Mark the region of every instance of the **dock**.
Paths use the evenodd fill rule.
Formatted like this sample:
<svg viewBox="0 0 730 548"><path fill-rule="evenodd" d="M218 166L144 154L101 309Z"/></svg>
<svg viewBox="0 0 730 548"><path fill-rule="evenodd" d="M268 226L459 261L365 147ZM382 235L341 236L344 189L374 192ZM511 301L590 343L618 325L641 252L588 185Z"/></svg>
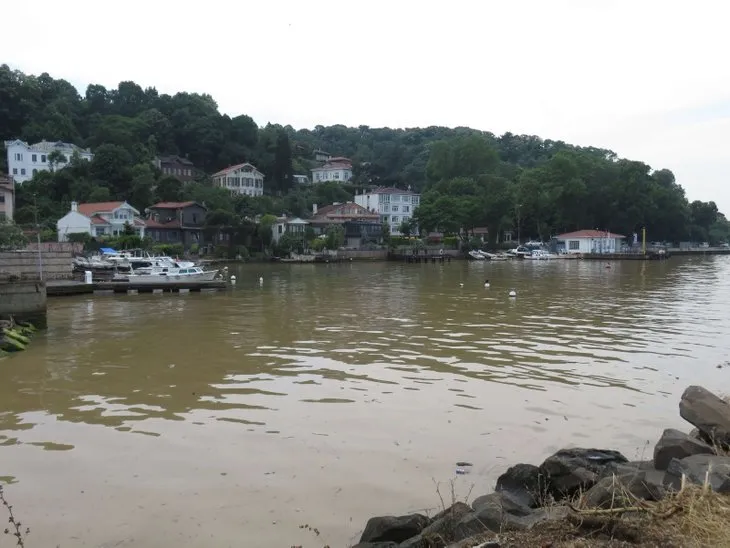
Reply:
<svg viewBox="0 0 730 548"><path fill-rule="evenodd" d="M89 284L73 280L56 280L46 282L47 297L54 297L91 294L101 292L124 293L134 292L139 293L172 292L189 292L214 291L227 288L229 284L223 280L208 281L204 282L200 281L195 282L187 281L160 283L137 283L125 281L100 281Z"/></svg>

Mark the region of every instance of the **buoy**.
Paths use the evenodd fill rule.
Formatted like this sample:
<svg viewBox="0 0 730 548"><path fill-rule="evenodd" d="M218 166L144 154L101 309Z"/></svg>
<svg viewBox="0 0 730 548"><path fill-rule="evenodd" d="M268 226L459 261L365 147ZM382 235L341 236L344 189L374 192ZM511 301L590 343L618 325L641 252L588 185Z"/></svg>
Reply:
<svg viewBox="0 0 730 548"><path fill-rule="evenodd" d="M230 283L234 285L235 285L236 281L236 277L235 275L231 275L230 279Z"/></svg>
<svg viewBox="0 0 730 548"><path fill-rule="evenodd" d="M485 289L490 287L490 283L488 279L487 279L484 284Z"/></svg>
<svg viewBox="0 0 730 548"><path fill-rule="evenodd" d="M264 279L265 278L261 277L259 279L259 284L263 284L264 283Z"/></svg>
<svg viewBox="0 0 730 548"><path fill-rule="evenodd" d="M462 287L463 288L464 287L464 283L463 282L459 284L461 288Z"/></svg>
<svg viewBox="0 0 730 548"><path fill-rule="evenodd" d="M515 290L510 290L509 294L510 295L508 296L513 298L517 296L517 294Z"/></svg>

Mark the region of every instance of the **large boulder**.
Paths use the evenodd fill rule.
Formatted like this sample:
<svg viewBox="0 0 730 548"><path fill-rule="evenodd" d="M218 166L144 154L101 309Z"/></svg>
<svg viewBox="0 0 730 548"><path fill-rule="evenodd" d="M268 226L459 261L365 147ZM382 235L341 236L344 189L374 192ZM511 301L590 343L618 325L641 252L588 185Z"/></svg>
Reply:
<svg viewBox="0 0 730 548"><path fill-rule="evenodd" d="M371 518L367 523L364 531L360 539L360 543L368 542L372 543L381 542L391 542L400 543L419 534L425 527L429 525L430 521L426 516L419 514L412 514L403 516L384 516Z"/></svg>
<svg viewBox="0 0 730 548"><path fill-rule="evenodd" d="M703 485L707 479L710 487L715 491L719 493L730 493L730 457L710 455L693 455L682 459L673 459L670 463L668 469L669 474L680 477L684 474L689 481L699 485Z"/></svg>
<svg viewBox="0 0 730 548"><path fill-rule="evenodd" d="M730 445L730 405L711 392L699 386L691 386L686 389L681 398L679 408L681 417L699 429L705 439L711 440L715 444L726 446Z"/></svg>
<svg viewBox="0 0 730 548"><path fill-rule="evenodd" d="M585 493L581 501L583 505L588 507L611 508L626 506L633 506L635 498L643 500L656 501L662 499L671 491L677 491L680 487L680 479L666 472L657 470L641 470L637 468L632 471L605 477L601 479Z"/></svg>
<svg viewBox="0 0 730 548"><path fill-rule="evenodd" d="M698 454L714 454L714 450L706 443L696 438L675 429L665 429L654 449L654 467L658 470L667 470L671 460L675 458L679 459Z"/></svg>
<svg viewBox="0 0 730 548"><path fill-rule="evenodd" d="M461 502L457 502L449 508L441 512L434 517L432 522L417 535L401 543L398 548L428 548L450 542L454 539L454 533L456 525L464 516L472 512L472 508L466 504Z"/></svg>
<svg viewBox="0 0 730 548"><path fill-rule="evenodd" d="M533 508L539 505L539 501L545 487L545 482L541 475L539 467L529 464L518 464L511 467L497 479L495 491L509 493L510 497L515 500L519 501L522 505Z"/></svg>
<svg viewBox="0 0 730 548"><path fill-rule="evenodd" d="M572 496L581 489L587 489L593 486L604 474L607 467L629 462L620 452L609 450L578 448L561 450L546 459L540 467L540 473L546 480L547 491L558 500Z"/></svg>

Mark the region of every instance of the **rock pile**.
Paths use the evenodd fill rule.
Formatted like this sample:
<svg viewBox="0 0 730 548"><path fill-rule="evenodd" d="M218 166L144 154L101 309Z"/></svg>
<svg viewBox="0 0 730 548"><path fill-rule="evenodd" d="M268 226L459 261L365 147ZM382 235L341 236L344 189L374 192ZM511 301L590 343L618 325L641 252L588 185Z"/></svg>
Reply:
<svg viewBox="0 0 730 548"><path fill-rule="evenodd" d="M497 534L509 531L523 531L546 521L570 518L578 506L582 509L614 508L635 504L636 500L659 501L669 494L680 490L683 481L707 486L719 493L730 493L730 404L702 387L690 385L681 397L680 415L697 428L688 434L672 429L665 430L656 444L652 460L631 462L618 451L587 448L562 449L548 458L539 466L517 463L498 478L494 492L477 498L469 505L459 502L432 518L420 514L374 517L368 521L357 548L468 548L474 546L499 547ZM493 541L485 542L485 538L493 537Z"/></svg>

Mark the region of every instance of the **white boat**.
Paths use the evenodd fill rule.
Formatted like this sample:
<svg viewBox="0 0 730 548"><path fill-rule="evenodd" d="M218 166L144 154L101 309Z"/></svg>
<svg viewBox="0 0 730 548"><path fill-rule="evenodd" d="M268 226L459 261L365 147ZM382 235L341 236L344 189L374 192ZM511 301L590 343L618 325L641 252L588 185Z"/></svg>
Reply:
<svg viewBox="0 0 730 548"><path fill-rule="evenodd" d="M470 257L475 260L486 260L487 258L485 254L481 251L477 250L472 250L468 252L469 257Z"/></svg>
<svg viewBox="0 0 730 548"><path fill-rule="evenodd" d="M506 253L514 257L519 258L525 258L531 254L531 250L525 246L518 246L518 247L508 250Z"/></svg>
<svg viewBox="0 0 730 548"><path fill-rule="evenodd" d="M118 282L124 279L136 284L143 283L166 283L191 282L200 282L213 281L216 277L219 271L215 270L205 271L200 267L194 266L185 268L163 268L151 267L134 270L127 276L115 277Z"/></svg>
<svg viewBox="0 0 730 548"><path fill-rule="evenodd" d="M525 256L525 259L534 260L549 260L556 257L545 250L538 249L532 251L530 255Z"/></svg>

